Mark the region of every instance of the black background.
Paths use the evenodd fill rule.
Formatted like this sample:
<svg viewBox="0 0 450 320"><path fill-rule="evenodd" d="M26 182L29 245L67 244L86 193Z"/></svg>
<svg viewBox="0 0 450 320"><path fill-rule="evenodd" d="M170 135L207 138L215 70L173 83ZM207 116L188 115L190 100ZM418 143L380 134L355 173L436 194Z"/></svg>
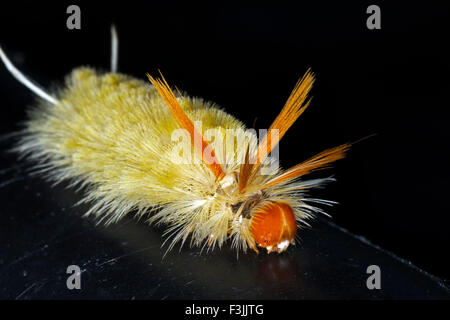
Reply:
<svg viewBox="0 0 450 320"><path fill-rule="evenodd" d="M289 167L326 148L374 134L376 135L354 146L347 159L339 162L333 170L319 175L334 175L339 181L317 194L341 203L329 211L334 222L411 261L421 268L444 279L450 279L448 255L450 217L448 153L449 126L448 92L450 88L449 26L449 9L427 2L345 2L303 1L237 6L225 2L196 5L189 2L182 5L163 2L101 2L91 3L86 1L45 3L16 1L2 4L0 10L0 43L18 67L46 87L60 80L74 67L88 65L107 70L109 66L110 23L116 23L120 38L119 71L144 79L146 71L156 75L160 69L170 83L189 93L215 102L252 128L256 118L256 128L267 128L280 110L298 78L310 67L317 75L312 104L283 139L280 146L280 160L283 167ZM18 129L18 121L25 118L25 107L33 101L32 94L12 78L1 77L8 80L0 83L1 111L1 135ZM366 26L366 9L371 3L381 6L382 30L368 30ZM67 30L66 25L68 4L78 4L81 8L82 30ZM23 109L9 107L23 104ZM6 72L2 65L0 72Z"/></svg>

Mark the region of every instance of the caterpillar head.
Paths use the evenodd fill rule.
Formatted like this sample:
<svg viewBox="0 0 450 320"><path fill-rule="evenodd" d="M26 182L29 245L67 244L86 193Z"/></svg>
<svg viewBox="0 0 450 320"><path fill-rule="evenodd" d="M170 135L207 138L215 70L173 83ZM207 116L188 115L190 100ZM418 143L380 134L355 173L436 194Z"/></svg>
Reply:
<svg viewBox="0 0 450 320"><path fill-rule="evenodd" d="M273 202L265 205L258 209L252 216L250 226L250 230L256 244L260 247L267 249L267 253L276 252L280 253L286 250L290 244L294 244L294 239L297 232L297 224L292 207L285 203L279 202Z"/></svg>

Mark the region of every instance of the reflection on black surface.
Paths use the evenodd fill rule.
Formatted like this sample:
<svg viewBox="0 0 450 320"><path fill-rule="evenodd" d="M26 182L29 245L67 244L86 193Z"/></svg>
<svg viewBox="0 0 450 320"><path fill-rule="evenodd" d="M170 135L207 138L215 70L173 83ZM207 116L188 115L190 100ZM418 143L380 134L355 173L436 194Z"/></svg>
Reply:
<svg viewBox="0 0 450 320"><path fill-rule="evenodd" d="M64 298L103 299L311 299L448 298L448 293L443 286L426 275L318 219L314 221L312 230L302 230L302 243L292 247L283 254L250 253L238 255L227 246L208 253L196 248L183 247L180 252L177 246L164 257L167 246L163 247L162 229L149 226L143 221L127 218L112 226L96 225L96 220L81 218L87 207L72 207L82 196L62 185L52 188L43 179L29 177L21 167L11 165L9 170L3 175L4 181L13 181L1 194L10 201L5 201L0 216L0 258L0 297L12 299ZM371 264L380 265L384 277L383 290L369 291L366 286L366 267ZM77 264L82 270L82 290L70 291L66 288L67 266ZM3 161L16 162L5 155Z"/></svg>
<svg viewBox="0 0 450 320"><path fill-rule="evenodd" d="M300 286L298 273L299 266L292 256L288 255L276 255L272 254L270 255L266 255L261 259L259 267L257 271L257 279L266 285L275 286L281 291L291 290L292 289Z"/></svg>

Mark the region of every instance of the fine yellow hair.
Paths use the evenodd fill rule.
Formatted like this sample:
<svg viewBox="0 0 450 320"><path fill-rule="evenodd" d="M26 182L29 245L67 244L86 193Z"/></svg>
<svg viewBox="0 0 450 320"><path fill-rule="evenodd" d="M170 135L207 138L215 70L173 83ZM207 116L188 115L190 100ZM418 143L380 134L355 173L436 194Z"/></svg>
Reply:
<svg viewBox="0 0 450 320"><path fill-rule="evenodd" d="M261 169L274 160L260 156L261 147L257 148L257 134L249 134L242 123L213 104L198 98L189 98L178 92L165 100L161 93L171 90L150 77L153 84L118 73L101 73L89 68L77 68L67 77L65 86L54 94L57 103L42 102L31 110L16 151L39 163L37 169L45 173L56 182L70 180L75 185L86 188L86 195L82 201L93 203L86 215L95 215L107 223L116 222L129 213L148 217L148 221L167 225L167 239L171 239L170 250L177 241L183 243L191 236L191 245L213 247L231 239L233 247L245 250L251 248L257 251L255 242L251 234L250 221L254 211L268 202L275 201L287 203L293 208L296 220L301 224L315 212L323 212L318 208L312 206L307 202L331 203L324 201L305 197L305 191L333 179L297 180L299 176L315 170L342 157L348 146L344 145L321 154L286 171L281 171L277 164L263 175ZM212 129L224 134L218 138L208 140L215 151L227 144L225 132L230 128L243 141L216 155L225 176L219 178L204 162L176 163L180 151L172 133L181 127L166 103L172 96L175 100L171 102L179 106L193 123L201 123L200 134ZM306 107L303 103L313 80L312 75L306 74L305 81L298 84L273 127L284 133ZM279 140L266 140L263 144L272 150ZM254 165L247 164L249 157L258 155L258 162ZM195 157L200 156L193 151Z"/></svg>
<svg viewBox="0 0 450 320"><path fill-rule="evenodd" d="M141 215L151 210L162 209L158 216L159 220L179 226L188 221L190 226L206 223L210 217L208 209L199 214L194 210L196 205L216 189L216 178L201 162L197 164L177 164L172 161L175 150L171 135L178 126L162 98L151 84L122 74L114 73L101 74L90 68L75 69L66 79L66 86L55 94L59 102L55 105L44 101L32 110L17 150L32 159L40 162L40 170L58 182L69 178L76 185L88 186L87 196L82 201L95 203L85 215L94 214L103 218L109 223L118 220L131 211ZM201 121L204 130L215 128L224 129L245 129L244 125L232 116L199 98L184 98L179 98L179 103L192 121ZM207 225L197 228L197 232L204 229L200 241L212 233L207 229L214 229L214 224L208 228ZM236 169L237 161L227 166L225 170Z"/></svg>

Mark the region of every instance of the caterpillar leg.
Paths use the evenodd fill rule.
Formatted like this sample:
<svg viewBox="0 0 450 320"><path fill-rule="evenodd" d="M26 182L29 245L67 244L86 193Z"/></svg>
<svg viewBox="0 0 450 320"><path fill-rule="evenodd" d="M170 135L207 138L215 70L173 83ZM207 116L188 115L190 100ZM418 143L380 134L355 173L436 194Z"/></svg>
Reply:
<svg viewBox="0 0 450 320"><path fill-rule="evenodd" d="M20 82L27 87L34 93L44 99L53 104L57 104L59 102L55 98L46 92L37 85L35 84L29 79L20 71L16 68L3 51L0 46L0 57L9 72Z"/></svg>

